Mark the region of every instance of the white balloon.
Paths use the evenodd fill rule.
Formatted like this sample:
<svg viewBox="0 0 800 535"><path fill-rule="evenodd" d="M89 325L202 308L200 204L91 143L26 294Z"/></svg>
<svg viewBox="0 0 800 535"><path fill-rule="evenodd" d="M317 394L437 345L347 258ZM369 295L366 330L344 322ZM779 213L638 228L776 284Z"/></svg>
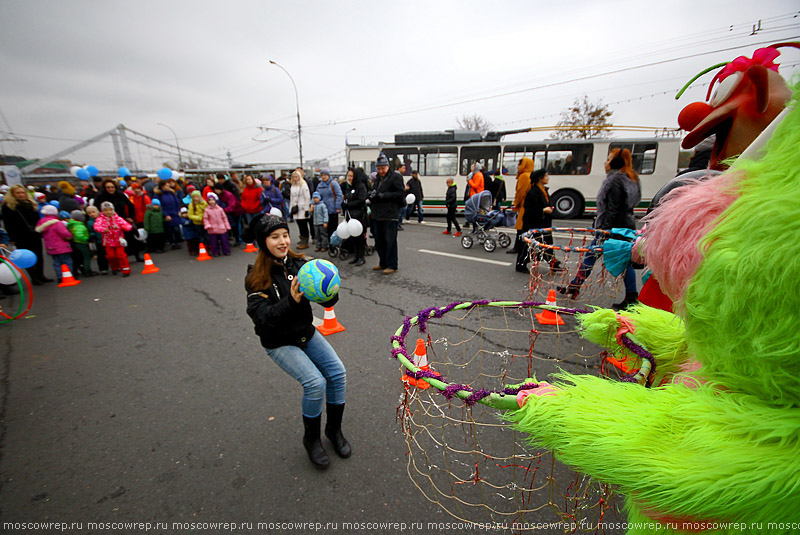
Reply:
<svg viewBox="0 0 800 535"><path fill-rule="evenodd" d="M348 222L344 221L338 225L336 231L337 235L343 240L349 238L350 234L348 226Z"/></svg>
<svg viewBox="0 0 800 535"><path fill-rule="evenodd" d="M4 263L0 263L0 284L10 285L17 283L17 278L22 278L21 274L14 268L8 264L3 262Z"/></svg>
<svg viewBox="0 0 800 535"><path fill-rule="evenodd" d="M275 207L272 207L269 213L272 215L279 217L283 217L283 213L282 212L279 208Z"/></svg>
<svg viewBox="0 0 800 535"><path fill-rule="evenodd" d="M72 175L76 177L77 177L77 174L78 170L83 169L79 166L71 166L69 170Z"/></svg>
<svg viewBox="0 0 800 535"><path fill-rule="evenodd" d="M178 171L174 170L172 170L172 179L178 180L180 177L180 175Z"/></svg>
<svg viewBox="0 0 800 535"><path fill-rule="evenodd" d="M136 239L139 241L144 241L147 239L148 235L147 231L145 229L141 228L142 229L138 229Z"/></svg>
<svg viewBox="0 0 800 535"><path fill-rule="evenodd" d="M416 200L416 198L414 194L413 193L409 193L406 198L406 203L409 205L413 204Z"/></svg>
<svg viewBox="0 0 800 535"><path fill-rule="evenodd" d="M363 226L359 220L354 218L352 218L348 221L347 226L349 234L353 237L360 236L363 231Z"/></svg>

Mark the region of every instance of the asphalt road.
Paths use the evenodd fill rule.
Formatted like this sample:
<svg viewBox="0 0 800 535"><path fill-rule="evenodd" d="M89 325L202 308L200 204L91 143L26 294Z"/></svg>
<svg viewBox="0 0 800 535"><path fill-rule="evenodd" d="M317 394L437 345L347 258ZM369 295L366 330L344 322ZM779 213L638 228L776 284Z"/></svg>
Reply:
<svg viewBox="0 0 800 535"><path fill-rule="evenodd" d="M58 288L51 284L35 288L34 306L28 317L0 326L0 521L17 523L2 530L7 533L139 533L146 527L118 523L142 522L154 533L360 532L373 533L487 532L447 525L457 521L422 496L406 474L406 446L395 414L402 389L398 363L391 357L390 339L405 317L427 307L474 299L526 299L528 277L513 270L513 255L461 247L457 238L441 235L443 218L427 225L407 224L400 236L400 270L392 276L372 271L377 255L358 268L339 261L342 285L335 313L347 331L328 337L348 369L348 398L344 429L355 454L346 461L333 456L330 470L319 472L310 465L301 444L300 387L266 356L245 313L244 274L255 255L235 250L233 256L199 263L182 250L153 256L160 273L141 276L142 264L134 264L131 278L106 276L87 279L78 287ZM56 530L20 523L81 523ZM591 353L577 341L563 352ZM257 530L258 522L273 523L274 530ZM211 528L211 522L232 522L234 526ZM424 528L412 529L411 522L422 522Z"/></svg>

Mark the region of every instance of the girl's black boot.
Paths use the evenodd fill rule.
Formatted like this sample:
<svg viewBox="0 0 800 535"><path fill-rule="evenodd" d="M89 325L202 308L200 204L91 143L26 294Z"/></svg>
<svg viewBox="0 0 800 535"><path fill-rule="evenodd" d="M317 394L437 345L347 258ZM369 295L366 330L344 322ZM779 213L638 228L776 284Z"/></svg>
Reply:
<svg viewBox="0 0 800 535"><path fill-rule="evenodd" d="M308 454L309 459L315 467L322 469L327 468L330 464L330 460L325 450L322 445L320 436L321 420L321 415L315 418L309 418L303 415L303 421L305 432L303 438L303 444Z"/></svg>
<svg viewBox="0 0 800 535"><path fill-rule="evenodd" d="M351 456L352 452L350 444L343 435L341 429L342 419L345 405L327 404L327 419L325 429L325 434L333 444L335 452L342 458L347 458Z"/></svg>

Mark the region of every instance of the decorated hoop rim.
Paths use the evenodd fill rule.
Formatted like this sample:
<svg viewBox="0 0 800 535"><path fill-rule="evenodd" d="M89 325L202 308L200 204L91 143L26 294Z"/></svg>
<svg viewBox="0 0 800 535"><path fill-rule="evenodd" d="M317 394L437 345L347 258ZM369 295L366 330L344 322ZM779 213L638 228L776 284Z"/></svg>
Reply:
<svg viewBox="0 0 800 535"><path fill-rule="evenodd" d="M0 255L0 264L9 265L16 279L16 283L21 297L28 296L28 299L20 299L20 303L16 313L12 316L0 310L0 324L8 323L13 320L23 317L30 311L33 301L33 293L31 284L22 268L20 268L13 262L3 255ZM27 307L24 306L27 300Z"/></svg>
<svg viewBox="0 0 800 535"><path fill-rule="evenodd" d="M392 337L392 356L398 359L404 367L406 376L416 379L422 379L435 388L448 399L461 398L469 407L479 403L499 410L511 410L518 409L516 396L520 391L538 388L540 384L532 381L524 381L516 385L509 385L498 391L482 389L475 390L468 385L447 382L445 377L440 374L420 369L414 364L405 344L406 337L414 325L418 326L421 333L427 333L427 322L431 319L440 318L450 312L457 310L468 310L478 307L498 307L535 308L570 315L591 312L587 310L562 307L541 302L494 300L479 300L466 302L455 302L443 307L433 307L420 311L416 316L407 316L402 325Z"/></svg>
<svg viewBox="0 0 800 535"><path fill-rule="evenodd" d="M606 230L589 228L561 227L550 227L546 228L532 229L522 234L521 237L526 243L547 249L568 252L576 252L602 254L603 249L601 245L594 245L587 247L576 247L552 245L541 242L534 239L534 235L549 232L566 232L584 233L594 235L600 234L605 238L610 237L610 232Z"/></svg>

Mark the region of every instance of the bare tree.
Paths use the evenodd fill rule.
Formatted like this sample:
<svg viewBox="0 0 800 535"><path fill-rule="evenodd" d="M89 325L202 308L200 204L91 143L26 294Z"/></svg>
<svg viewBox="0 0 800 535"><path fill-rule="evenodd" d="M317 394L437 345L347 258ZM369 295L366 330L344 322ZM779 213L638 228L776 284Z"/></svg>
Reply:
<svg viewBox="0 0 800 535"><path fill-rule="evenodd" d="M561 118L557 125L560 129L550 136L556 139L584 139L609 137L612 124L609 120L613 113L608 106L603 104L601 99L594 103L589 100L588 95L584 95L582 99L576 98L571 106L565 111L561 113Z"/></svg>
<svg viewBox="0 0 800 535"><path fill-rule="evenodd" d="M474 114L470 116L466 115L456 119L458 129L474 131L478 131L485 135L493 126L493 124L478 114Z"/></svg>

